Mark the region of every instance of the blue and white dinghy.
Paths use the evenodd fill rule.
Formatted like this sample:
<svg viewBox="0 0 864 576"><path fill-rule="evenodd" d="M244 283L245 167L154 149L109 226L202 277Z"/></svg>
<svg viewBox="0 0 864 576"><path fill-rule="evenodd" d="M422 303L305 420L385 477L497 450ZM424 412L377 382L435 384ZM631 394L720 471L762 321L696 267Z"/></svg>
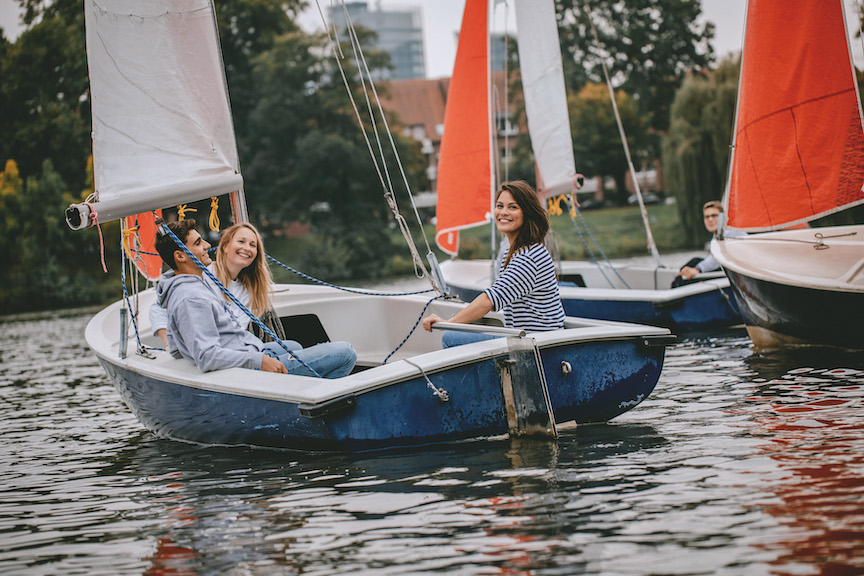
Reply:
<svg viewBox="0 0 864 576"><path fill-rule="evenodd" d="M352 342L359 360L352 374L331 380L235 368L204 373L187 360L175 359L161 349L146 317L155 295L152 289L142 290L102 310L89 322L84 336L125 402L145 427L160 437L209 445L239 445L309 451L359 451L469 440L512 434L555 437L558 424L604 422L636 406L651 393L661 373L666 346L675 340L666 329L568 317L563 330L531 335L503 328L502 316L490 313L479 326L449 325L462 330L497 331L501 338L448 349L441 348L440 334L416 330L419 317L432 312L447 318L464 304L427 294L374 293L310 285L277 285L272 301L289 337L307 345L332 339ZM181 12L175 0L86 0L87 49L91 83L96 189L94 201L69 207L66 220L76 229L97 221L118 218L229 193L235 221L246 220L245 203L215 22L215 11L210 0L184 0ZM124 292L136 282L124 278Z"/></svg>
<svg viewBox="0 0 864 576"><path fill-rule="evenodd" d="M488 70L488 19L483 17L490 0L467 0L465 15L480 12L480 18L464 18L448 98L438 171L437 229L436 240L441 249L455 257L440 264L443 277L453 294L469 302L495 280L492 260L457 260L459 230L488 224L497 188L494 177L498 147L493 145L496 113L489 75L475 72L482 54ZM725 329L743 322L729 282L723 271L699 275L699 282L672 288L678 269L664 267L659 258L632 162L628 162L642 214L649 245L657 265L622 265L604 261L563 261L559 263L560 294L567 315L663 326L679 333ZM528 129L537 170L541 198L559 206L564 197L572 204L578 183L554 4L553 0L521 0L514 2L520 70ZM474 162L473 169L466 169L467 158ZM622 137L628 159L629 151Z"/></svg>

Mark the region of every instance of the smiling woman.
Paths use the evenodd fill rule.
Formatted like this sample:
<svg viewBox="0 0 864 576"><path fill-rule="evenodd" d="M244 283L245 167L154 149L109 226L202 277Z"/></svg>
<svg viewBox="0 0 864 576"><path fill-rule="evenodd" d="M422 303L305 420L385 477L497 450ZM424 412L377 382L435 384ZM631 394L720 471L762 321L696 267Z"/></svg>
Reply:
<svg viewBox="0 0 864 576"><path fill-rule="evenodd" d="M507 253L500 265L497 281L449 320L455 323L472 323L493 310L503 311L506 327L535 332L549 331L562 328L565 316L559 293L554 261L543 243L549 228L548 214L540 203L535 191L524 181L503 182L497 193L494 214L496 228L507 238ZM487 334L446 332L443 339L445 347L490 338ZM423 319L424 329L431 332L433 324L443 319L434 314Z"/></svg>

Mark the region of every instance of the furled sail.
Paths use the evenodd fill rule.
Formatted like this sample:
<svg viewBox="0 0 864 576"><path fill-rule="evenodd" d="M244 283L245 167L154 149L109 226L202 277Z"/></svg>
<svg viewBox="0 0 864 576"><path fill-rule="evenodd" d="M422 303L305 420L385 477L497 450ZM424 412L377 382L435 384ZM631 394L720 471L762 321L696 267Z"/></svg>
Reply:
<svg viewBox="0 0 864 576"><path fill-rule="evenodd" d="M91 89L96 208L102 221L133 215L147 210L179 204L240 190L242 183L213 6L210 0L85 0L86 40Z"/></svg>
<svg viewBox="0 0 864 576"><path fill-rule="evenodd" d="M728 227L753 231L778 229L805 222L864 202L864 137L859 99L846 31L842 0L798 0L792 5L784 0L751 0L748 8L731 169L726 195Z"/></svg>
<svg viewBox="0 0 864 576"><path fill-rule="evenodd" d="M438 196L436 212L436 243L445 252L454 256L458 254L459 230L486 224L491 211L493 171L489 103L488 28L488 10L486 0L466 0L454 68L448 92L438 169Z"/></svg>
<svg viewBox="0 0 864 576"><path fill-rule="evenodd" d="M542 187L539 191L541 196L548 197L572 191L576 174L566 95L554 2L550 0L533 1L521 0L514 2L516 15L519 62L529 133Z"/></svg>

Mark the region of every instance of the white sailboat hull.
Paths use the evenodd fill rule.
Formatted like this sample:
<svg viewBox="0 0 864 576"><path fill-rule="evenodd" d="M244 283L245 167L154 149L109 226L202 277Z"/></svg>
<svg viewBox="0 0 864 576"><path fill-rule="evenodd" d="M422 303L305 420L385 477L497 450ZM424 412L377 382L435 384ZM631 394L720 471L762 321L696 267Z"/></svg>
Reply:
<svg viewBox="0 0 864 576"><path fill-rule="evenodd" d="M704 274L704 280L674 288L670 288L678 270L648 266L623 265L613 268L608 264L565 260L561 264L559 290L565 312L569 316L636 323L667 327L678 333L716 330L740 324L741 320L728 280L722 272ZM445 281L453 292L465 301L470 301L491 284L492 264L490 260L454 260L443 261L441 268Z"/></svg>
<svg viewBox="0 0 864 576"><path fill-rule="evenodd" d="M807 343L864 349L864 225L854 225L771 232L744 237L712 241L711 252L727 272L752 339L758 347L792 343Z"/></svg>

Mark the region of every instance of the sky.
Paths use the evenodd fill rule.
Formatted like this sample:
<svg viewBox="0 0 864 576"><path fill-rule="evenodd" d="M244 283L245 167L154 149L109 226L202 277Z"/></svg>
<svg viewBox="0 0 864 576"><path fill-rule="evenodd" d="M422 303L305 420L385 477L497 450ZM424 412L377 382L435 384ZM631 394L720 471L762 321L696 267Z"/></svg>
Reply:
<svg viewBox="0 0 864 576"><path fill-rule="evenodd" d="M420 6L423 10L424 39L427 64L427 78L450 77L456 50L456 34L459 27L465 0L369 0L370 5L386 8L404 6ZM715 51L720 55L740 49L746 0L702 0L704 17L716 24ZM18 3L14 0L0 0L0 24L7 38L14 39L20 32L18 21ZM304 27L324 29L314 0L310 0L310 6L300 22ZM499 9L495 24L497 30L513 29L513 11L511 7L509 17L504 19L504 11ZM325 11L331 0L319 0Z"/></svg>
<svg viewBox="0 0 864 576"><path fill-rule="evenodd" d="M456 36L460 23L465 0L368 0L371 5L385 8L405 6L420 6L423 10L424 37L427 66L427 78L450 77L456 50ZM737 52L741 47L746 0L702 0L703 18L715 24L715 35L714 48L719 57L731 52ZM20 31L18 23L18 3L14 0L0 0L0 24L7 38L14 39ZM301 25L308 29L323 28L315 0L309 0L310 7L301 19ZM496 30L514 30L512 8L506 20L504 11L499 9L494 25ZM860 67L864 66L864 51L862 41L852 41L856 64ZM854 0L845 0L852 30L858 30L854 20L857 16ZM331 0L319 0L324 11Z"/></svg>
<svg viewBox="0 0 864 576"><path fill-rule="evenodd" d="M424 39L426 55L427 77L434 78L451 76L456 50L456 37L460 24L465 0L368 0L371 6L381 5L383 9L405 6L421 6L423 10ZM715 51L720 56L740 50L745 12L746 0L702 0L703 18L715 23ZM508 16L499 7L493 26L496 31L514 30L512 7ZM312 0L312 7L303 17L301 24L308 29L315 27L323 29L319 12ZM323 11L329 4L329 0L320 0Z"/></svg>

